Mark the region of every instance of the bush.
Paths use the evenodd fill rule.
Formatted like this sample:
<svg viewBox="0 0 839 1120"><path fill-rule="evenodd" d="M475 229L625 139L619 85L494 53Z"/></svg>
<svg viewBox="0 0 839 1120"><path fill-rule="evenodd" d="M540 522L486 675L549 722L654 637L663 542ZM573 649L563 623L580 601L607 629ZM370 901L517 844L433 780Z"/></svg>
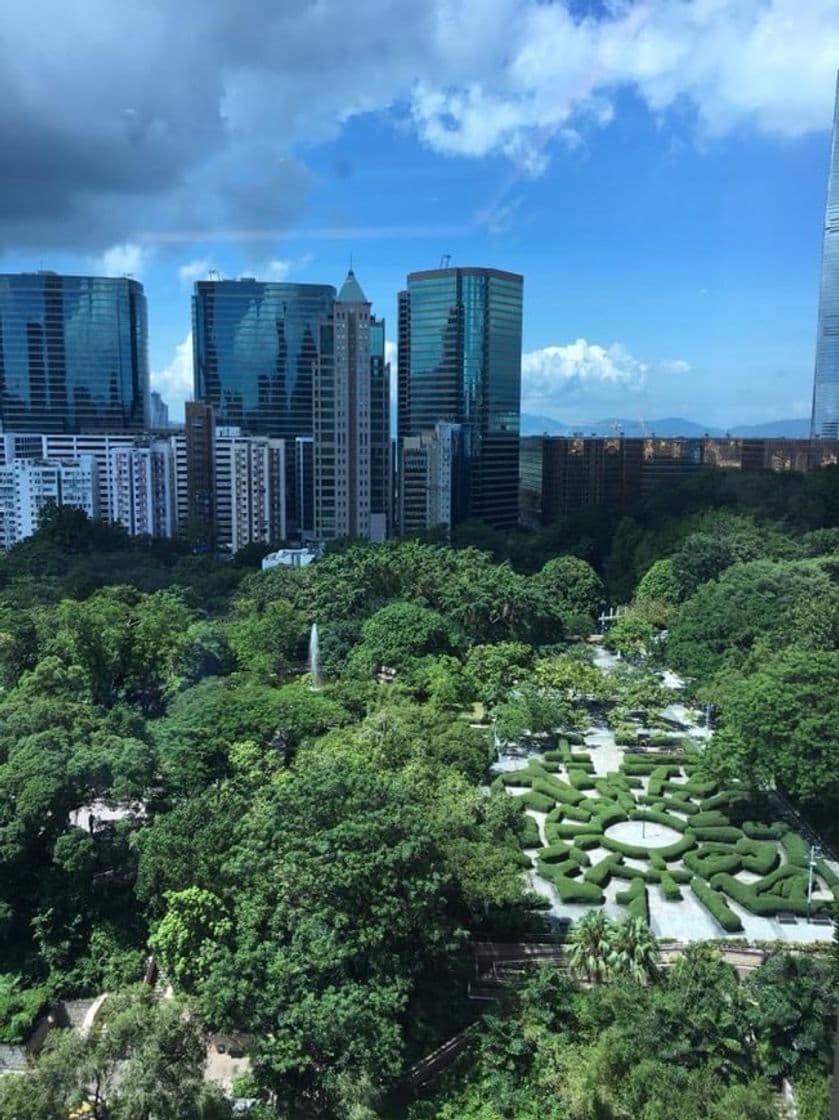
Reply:
<svg viewBox="0 0 839 1120"><path fill-rule="evenodd" d="M32 1031L41 1015L46 1010L48 1003L48 989L44 986L26 988L20 987L20 977L12 974L0 974L0 1043L17 1044L24 1042Z"/></svg>
<svg viewBox="0 0 839 1120"><path fill-rule="evenodd" d="M648 897L646 885L642 878L635 878L627 889L617 892L616 901L621 905L625 905L631 915L642 918L645 922L649 923L649 914Z"/></svg>
<svg viewBox="0 0 839 1120"><path fill-rule="evenodd" d="M680 857L696 846L696 837L689 830L685 835L671 845L654 849L666 862ZM622 842L604 835L601 842L603 847L609 850L631 858L645 859L650 855L647 848Z"/></svg>
<svg viewBox="0 0 839 1120"><path fill-rule="evenodd" d="M604 833L609 826L627 819L627 814L619 805L612 803L601 802L596 817L596 822L598 826L598 832Z"/></svg>
<svg viewBox="0 0 839 1120"><path fill-rule="evenodd" d="M695 817L701 813L698 806L686 796L682 797L674 794L670 798L666 798L662 800L661 804L664 811L672 811L691 816L691 826L693 825Z"/></svg>
<svg viewBox="0 0 839 1120"><path fill-rule="evenodd" d="M742 865L740 856L733 848L726 852L714 851L700 846L698 850L686 853L684 857L684 863L686 867L697 875L709 880L715 875L721 873L735 873Z"/></svg>
<svg viewBox="0 0 839 1120"><path fill-rule="evenodd" d="M728 788L720 791L712 796L704 798L700 804L700 808L704 811L730 806L738 802L748 800L748 792L742 789L736 788Z"/></svg>
<svg viewBox="0 0 839 1120"><path fill-rule="evenodd" d="M816 865L818 873L824 880L827 886L839 900L839 877L833 872L824 859L819 859Z"/></svg>
<svg viewBox="0 0 839 1120"><path fill-rule="evenodd" d="M592 811L587 806L586 802L582 802L576 806L569 805L563 807L563 817L573 821L588 822L592 820Z"/></svg>
<svg viewBox="0 0 839 1120"><path fill-rule="evenodd" d="M782 822L773 822L769 823L765 822L746 821L742 823L742 830L748 838L759 840L780 840L789 830L789 826Z"/></svg>
<svg viewBox="0 0 839 1120"><path fill-rule="evenodd" d="M538 853L538 858L540 862L553 864L571 861L581 866L590 862L585 854L580 852L572 846L563 844L557 844L541 849Z"/></svg>
<svg viewBox="0 0 839 1120"><path fill-rule="evenodd" d="M581 752L570 752L570 760L571 764L582 764L586 767L591 766L593 767L593 763L589 751L583 751Z"/></svg>
<svg viewBox="0 0 839 1120"><path fill-rule="evenodd" d="M595 778L592 767L592 773L578 768L569 768L567 772L568 780L576 790L580 790L591 789L595 787Z"/></svg>
<svg viewBox="0 0 839 1120"><path fill-rule="evenodd" d="M520 770L500 774L500 778L504 786L513 787L530 787L535 776L533 771L529 770Z"/></svg>
<svg viewBox="0 0 839 1120"><path fill-rule="evenodd" d="M616 867L620 864L621 858L617 853L611 853L603 858L597 863L592 865L586 869L583 876L586 881L594 883L600 887L604 887L608 883L612 876Z"/></svg>
<svg viewBox="0 0 839 1120"><path fill-rule="evenodd" d="M703 879L695 878L690 881L690 888L696 897L725 931L730 933L741 932L743 927L740 919L730 908L724 898L709 886Z"/></svg>
<svg viewBox="0 0 839 1120"><path fill-rule="evenodd" d="M717 781L704 781L690 777L686 782L680 783L669 781L664 784L664 789L672 793L685 793L698 798L705 798L708 794L712 794L718 787Z"/></svg>
<svg viewBox="0 0 839 1120"><path fill-rule="evenodd" d="M581 875L583 868L577 863L568 859L561 863L546 863L537 858L536 869L538 874L547 881L556 885L558 879L568 879Z"/></svg>
<svg viewBox="0 0 839 1120"><path fill-rule="evenodd" d="M537 823L532 817L525 813L519 818L519 840L523 848L533 848L541 846L541 839Z"/></svg>
<svg viewBox="0 0 839 1120"><path fill-rule="evenodd" d="M660 884L662 895L666 901L680 901L682 898L682 893L671 873L664 871L661 874Z"/></svg>
<svg viewBox="0 0 839 1120"><path fill-rule="evenodd" d="M699 828L712 827L726 827L730 825L730 821L728 817L719 810L699 810L692 818L691 825Z"/></svg>
<svg viewBox="0 0 839 1120"><path fill-rule="evenodd" d="M583 879L575 880L557 870L555 865L544 865L551 871L546 876L557 890L563 903L579 903L602 904L604 900L603 892L596 884L588 882Z"/></svg>
<svg viewBox="0 0 839 1120"><path fill-rule="evenodd" d="M779 855L776 842L772 841L764 841L744 838L736 843L736 850L741 856L743 869L764 876L773 871L779 862Z"/></svg>
<svg viewBox="0 0 839 1120"><path fill-rule="evenodd" d="M714 841L735 845L743 836L742 832L738 829L731 826L720 826L701 828L695 828L691 825L697 839L704 841Z"/></svg>
<svg viewBox="0 0 839 1120"><path fill-rule="evenodd" d="M782 885L785 880L799 878L803 881L805 892L808 879L806 872L789 864L783 864L752 885L757 893L773 893L784 894Z"/></svg>
<svg viewBox="0 0 839 1120"><path fill-rule="evenodd" d="M526 793L517 799L526 807L536 811L546 813L553 808L555 803L553 798L542 793L530 790Z"/></svg>
<svg viewBox="0 0 839 1120"><path fill-rule="evenodd" d="M712 886L723 891L732 898L751 912L761 916L773 915L780 911L788 911L800 916L806 916L808 912L806 897L788 897L766 893L757 893L754 884L746 884L727 874L721 874L714 877ZM815 899L810 908L811 914L824 913L830 914L830 904ZM794 879L786 879L785 883L794 883Z"/></svg>
<svg viewBox="0 0 839 1120"><path fill-rule="evenodd" d="M661 797L665 782L680 773L680 767L673 765L665 765L663 766L657 766L651 773L647 791L649 797Z"/></svg>
<svg viewBox="0 0 839 1120"><path fill-rule="evenodd" d="M786 853L789 863L795 866L805 868L809 867L810 847L800 834L790 830L781 839L781 843Z"/></svg>
<svg viewBox="0 0 839 1120"><path fill-rule="evenodd" d="M577 849L588 849L596 847L601 847L603 838L600 834L587 833L576 836L574 842Z"/></svg>

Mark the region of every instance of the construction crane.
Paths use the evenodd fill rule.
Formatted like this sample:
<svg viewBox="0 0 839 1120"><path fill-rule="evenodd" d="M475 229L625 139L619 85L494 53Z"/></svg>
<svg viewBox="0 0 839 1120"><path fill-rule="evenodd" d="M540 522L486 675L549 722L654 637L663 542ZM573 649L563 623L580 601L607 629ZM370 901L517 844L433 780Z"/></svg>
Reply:
<svg viewBox="0 0 839 1120"><path fill-rule="evenodd" d="M451 258L451 254L442 254L440 260L440 269L448 269L450 266Z"/></svg>
<svg viewBox="0 0 839 1120"><path fill-rule="evenodd" d="M221 281L221 276L220 272L216 269L209 269L208 274L209 278L214 281Z"/></svg>

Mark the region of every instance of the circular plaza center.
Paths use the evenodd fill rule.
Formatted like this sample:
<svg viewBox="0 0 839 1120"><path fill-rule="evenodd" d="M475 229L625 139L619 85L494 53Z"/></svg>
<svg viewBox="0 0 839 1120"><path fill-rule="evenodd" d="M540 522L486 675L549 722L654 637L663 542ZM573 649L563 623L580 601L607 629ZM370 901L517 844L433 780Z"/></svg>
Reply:
<svg viewBox="0 0 839 1120"><path fill-rule="evenodd" d="M681 832L668 826L653 822L645 821L628 820L614 824L607 829L605 835L616 841L650 849L669 846L681 838Z"/></svg>

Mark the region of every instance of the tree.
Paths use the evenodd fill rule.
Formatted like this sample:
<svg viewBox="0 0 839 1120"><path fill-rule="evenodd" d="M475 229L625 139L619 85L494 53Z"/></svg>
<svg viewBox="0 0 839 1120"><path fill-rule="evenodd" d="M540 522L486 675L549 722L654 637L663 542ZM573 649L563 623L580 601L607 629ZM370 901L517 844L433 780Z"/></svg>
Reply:
<svg viewBox="0 0 839 1120"><path fill-rule="evenodd" d="M427 654L448 653L457 647L457 636L453 627L438 612L414 603L399 601L383 607L364 622L361 629L361 642L352 655L354 660L368 660L375 669L385 666L396 669L405 669L416 658Z"/></svg>
<svg viewBox="0 0 839 1120"><path fill-rule="evenodd" d="M470 649L466 662L466 671L472 682L479 700L490 707L497 705L522 678L533 663L534 655L532 647L520 642L501 642L493 644L477 644Z"/></svg>
<svg viewBox="0 0 839 1120"><path fill-rule="evenodd" d="M562 555L547 562L533 579L548 599L555 604L557 611L564 621L566 632L584 636L591 632L594 620L605 598L603 583L590 564L576 556Z"/></svg>
<svg viewBox="0 0 839 1120"><path fill-rule="evenodd" d="M839 749L835 735L839 711L839 651L814 650L792 647L779 653L754 673L734 679L720 696L718 714L723 733L709 745L709 763L724 756L728 765L737 768L755 785L778 785L795 797L806 801L835 803L839 795Z"/></svg>
<svg viewBox="0 0 839 1120"><path fill-rule="evenodd" d="M673 568L672 558L663 558L655 561L647 570L635 589L633 604L649 621L656 625L666 625L681 597L681 589Z"/></svg>
<svg viewBox="0 0 839 1120"><path fill-rule="evenodd" d="M289 669L303 641L307 628L305 618L287 601L280 599L262 605L240 598L236 603L233 620L229 625L229 639L230 645L241 667L266 676L275 676Z"/></svg>
<svg viewBox="0 0 839 1120"><path fill-rule="evenodd" d="M574 973L592 983L606 979L610 971L610 959L612 951L611 934L611 924L603 911L591 909L573 924L568 944L568 963Z"/></svg>
<svg viewBox="0 0 839 1120"><path fill-rule="evenodd" d="M165 895L166 911L149 940L150 949L158 956L164 975L183 991L188 992L194 989L197 981L208 973L212 962L212 954L229 939L232 932L232 924L224 904L212 891L196 887L190 887L180 891L167 891Z"/></svg>
<svg viewBox="0 0 839 1120"><path fill-rule="evenodd" d="M624 656L633 657L646 651L653 636L653 628L649 621L636 612L628 611L618 618L607 630L603 640L606 647Z"/></svg>
<svg viewBox="0 0 839 1120"><path fill-rule="evenodd" d="M700 584L716 578L735 561L734 549L728 540L705 533L694 533L687 537L682 547L671 559L672 573L678 589L680 598L689 598Z"/></svg>
<svg viewBox="0 0 839 1120"><path fill-rule="evenodd" d="M645 919L635 916L630 916L612 927L608 935L609 949L607 968L610 976L626 976L639 983L644 982L657 974L658 960L659 953L657 941Z"/></svg>
<svg viewBox="0 0 839 1120"><path fill-rule="evenodd" d="M26 1077L0 1077L0 1119L5 1120L64 1120L85 1110L96 1120L196 1120L220 1120L231 1115L230 1107L218 1091L203 1081L205 1046L195 1018L178 999L157 999L149 988L133 988L109 997L93 1027L85 1034L72 1030L54 1030Z"/></svg>
<svg viewBox="0 0 839 1120"><path fill-rule="evenodd" d="M807 1068L828 1072L831 1066L833 1037L836 1010L830 965L826 961L809 956L778 952L770 955L746 980L746 989L752 1000L752 1023L758 1041L766 1050L765 1058L768 1070L775 1077L797 1077L798 1071Z"/></svg>

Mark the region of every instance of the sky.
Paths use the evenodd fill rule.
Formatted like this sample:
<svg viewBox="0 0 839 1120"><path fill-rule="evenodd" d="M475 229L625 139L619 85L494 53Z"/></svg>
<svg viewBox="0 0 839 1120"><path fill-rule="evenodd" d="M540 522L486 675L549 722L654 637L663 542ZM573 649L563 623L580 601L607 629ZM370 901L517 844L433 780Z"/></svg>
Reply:
<svg viewBox="0 0 839 1120"><path fill-rule="evenodd" d="M396 295L408 272L441 264L492 266L524 274L523 411L571 422L680 416L719 427L807 416L810 405L831 120L839 59L839 0L182 0L45 0L34 6L10 0L0 41L0 150L4 151L0 212L0 269L135 276L148 296L152 379L178 418L192 389L191 283L218 274L340 284L350 264L395 340Z"/></svg>

